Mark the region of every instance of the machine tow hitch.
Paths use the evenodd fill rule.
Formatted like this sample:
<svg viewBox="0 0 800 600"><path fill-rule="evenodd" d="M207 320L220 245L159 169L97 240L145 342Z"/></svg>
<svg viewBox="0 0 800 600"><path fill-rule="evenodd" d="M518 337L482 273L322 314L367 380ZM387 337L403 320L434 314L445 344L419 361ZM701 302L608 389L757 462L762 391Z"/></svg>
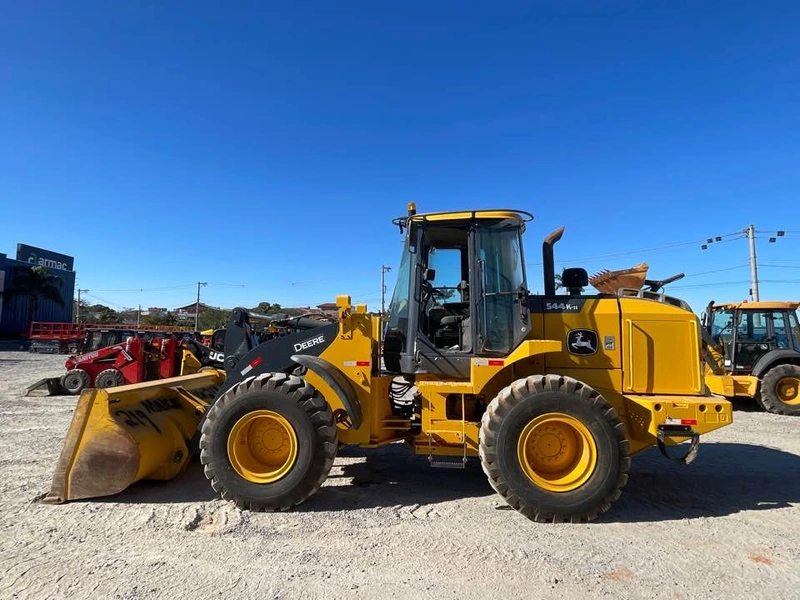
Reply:
<svg viewBox="0 0 800 600"><path fill-rule="evenodd" d="M690 426L686 425L668 424L658 425L657 436L657 444L660 451L663 456L668 459L679 464L687 465L691 463L696 459L699 449L699 440L700 434L692 430ZM690 444L688 450L683 456L677 457L672 456L667 452L666 438L670 437L681 437L690 439Z"/></svg>

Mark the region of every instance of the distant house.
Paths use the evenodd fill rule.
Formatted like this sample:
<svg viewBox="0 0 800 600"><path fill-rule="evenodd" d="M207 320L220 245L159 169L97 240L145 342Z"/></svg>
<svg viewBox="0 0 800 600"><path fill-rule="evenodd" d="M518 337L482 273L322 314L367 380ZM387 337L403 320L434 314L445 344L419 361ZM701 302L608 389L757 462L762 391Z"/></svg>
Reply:
<svg viewBox="0 0 800 600"><path fill-rule="evenodd" d="M335 302L328 302L330 303L325 303L317 305L317 309L321 311L326 314L333 316L338 316L338 308Z"/></svg>
<svg viewBox="0 0 800 600"><path fill-rule="evenodd" d="M174 308L173 313L179 321L190 320L194 320L196 307L198 306L195 302L185 306ZM199 304L199 311L201 314L208 310L214 310L219 311L223 309L205 304L201 302Z"/></svg>

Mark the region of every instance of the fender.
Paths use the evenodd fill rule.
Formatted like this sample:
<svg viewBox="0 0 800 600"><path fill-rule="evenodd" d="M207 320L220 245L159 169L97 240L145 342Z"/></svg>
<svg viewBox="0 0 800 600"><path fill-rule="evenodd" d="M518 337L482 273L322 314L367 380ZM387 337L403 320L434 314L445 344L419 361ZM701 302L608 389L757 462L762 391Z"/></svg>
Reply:
<svg viewBox="0 0 800 600"><path fill-rule="evenodd" d="M226 373L226 380L218 392L217 398L248 377L257 376L266 372L289 372L296 364L291 358L294 354L319 355L335 340L339 327L337 323L322 326L310 331L305 330L274 338L256 345L251 336L249 324L245 322L243 327L236 328L230 319L226 334L224 360L224 366Z"/></svg>
<svg viewBox="0 0 800 600"><path fill-rule="evenodd" d="M773 350L762 356L757 360L752 370L752 375L760 379L776 362L784 362L800 364L800 352L787 349Z"/></svg>
<svg viewBox="0 0 800 600"><path fill-rule="evenodd" d="M294 354L290 359L312 371L322 379L332 388L339 398L349 417L354 429L360 429L363 419L360 404L351 383L339 369L331 363L316 356Z"/></svg>

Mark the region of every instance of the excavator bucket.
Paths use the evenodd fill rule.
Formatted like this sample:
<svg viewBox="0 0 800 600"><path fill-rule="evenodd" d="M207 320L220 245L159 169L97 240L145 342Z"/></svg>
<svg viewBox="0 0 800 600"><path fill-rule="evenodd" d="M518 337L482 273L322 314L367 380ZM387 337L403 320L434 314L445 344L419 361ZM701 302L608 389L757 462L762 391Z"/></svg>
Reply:
<svg viewBox="0 0 800 600"><path fill-rule="evenodd" d="M589 283L601 293L607 293L616 294L620 288L624 288L641 289L645 283L645 279L648 271L648 264L643 262L631 268L612 271L605 269L595 274L589 278Z"/></svg>
<svg viewBox="0 0 800 600"><path fill-rule="evenodd" d="M191 457L187 442L195 435L201 419L225 378L224 371L205 369L195 374L105 389L86 390L80 397L55 471L51 490L42 502L57 504L74 500L118 494L135 482L145 479L168 480L181 473Z"/></svg>

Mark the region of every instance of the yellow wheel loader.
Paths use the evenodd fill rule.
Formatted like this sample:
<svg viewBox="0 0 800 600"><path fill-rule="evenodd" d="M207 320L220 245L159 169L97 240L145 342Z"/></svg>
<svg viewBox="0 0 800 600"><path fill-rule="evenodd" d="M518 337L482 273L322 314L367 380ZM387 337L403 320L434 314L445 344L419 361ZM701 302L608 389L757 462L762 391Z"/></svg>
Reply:
<svg viewBox="0 0 800 600"><path fill-rule="evenodd" d="M325 481L340 444L372 448L396 442L427 458L431 467L458 468L477 457L491 485L506 502L533 521L589 521L609 509L627 482L632 456L654 446L677 462L688 463L697 455L699 435L732 423L730 402L706 393L701 368L701 330L699 320L682 300L643 291L623 294L583 294L589 279L584 269L566 269L562 275L564 294L556 294L553 248L564 228L549 235L543 245L544 295L531 295L526 277L522 238L530 213L505 209L419 214L411 204L407 215L394 220L406 240L387 317L368 313L365 305L352 305L349 296L337 296L338 321L309 323L307 328L257 344L245 309L234 309L225 328L224 370L206 369L194 375L91 392L81 396L47 500L57 502L117 493L139 479L167 479L182 471L196 443L210 484L222 497L250 510L286 510L310 498Z"/></svg>
<svg viewBox="0 0 800 600"><path fill-rule="evenodd" d="M710 391L729 397L744 397L754 399L765 410L776 414L800 416L800 326L797 315L798 302L750 302L716 305L711 301L704 314L704 340L706 344L706 364L705 381Z"/></svg>

